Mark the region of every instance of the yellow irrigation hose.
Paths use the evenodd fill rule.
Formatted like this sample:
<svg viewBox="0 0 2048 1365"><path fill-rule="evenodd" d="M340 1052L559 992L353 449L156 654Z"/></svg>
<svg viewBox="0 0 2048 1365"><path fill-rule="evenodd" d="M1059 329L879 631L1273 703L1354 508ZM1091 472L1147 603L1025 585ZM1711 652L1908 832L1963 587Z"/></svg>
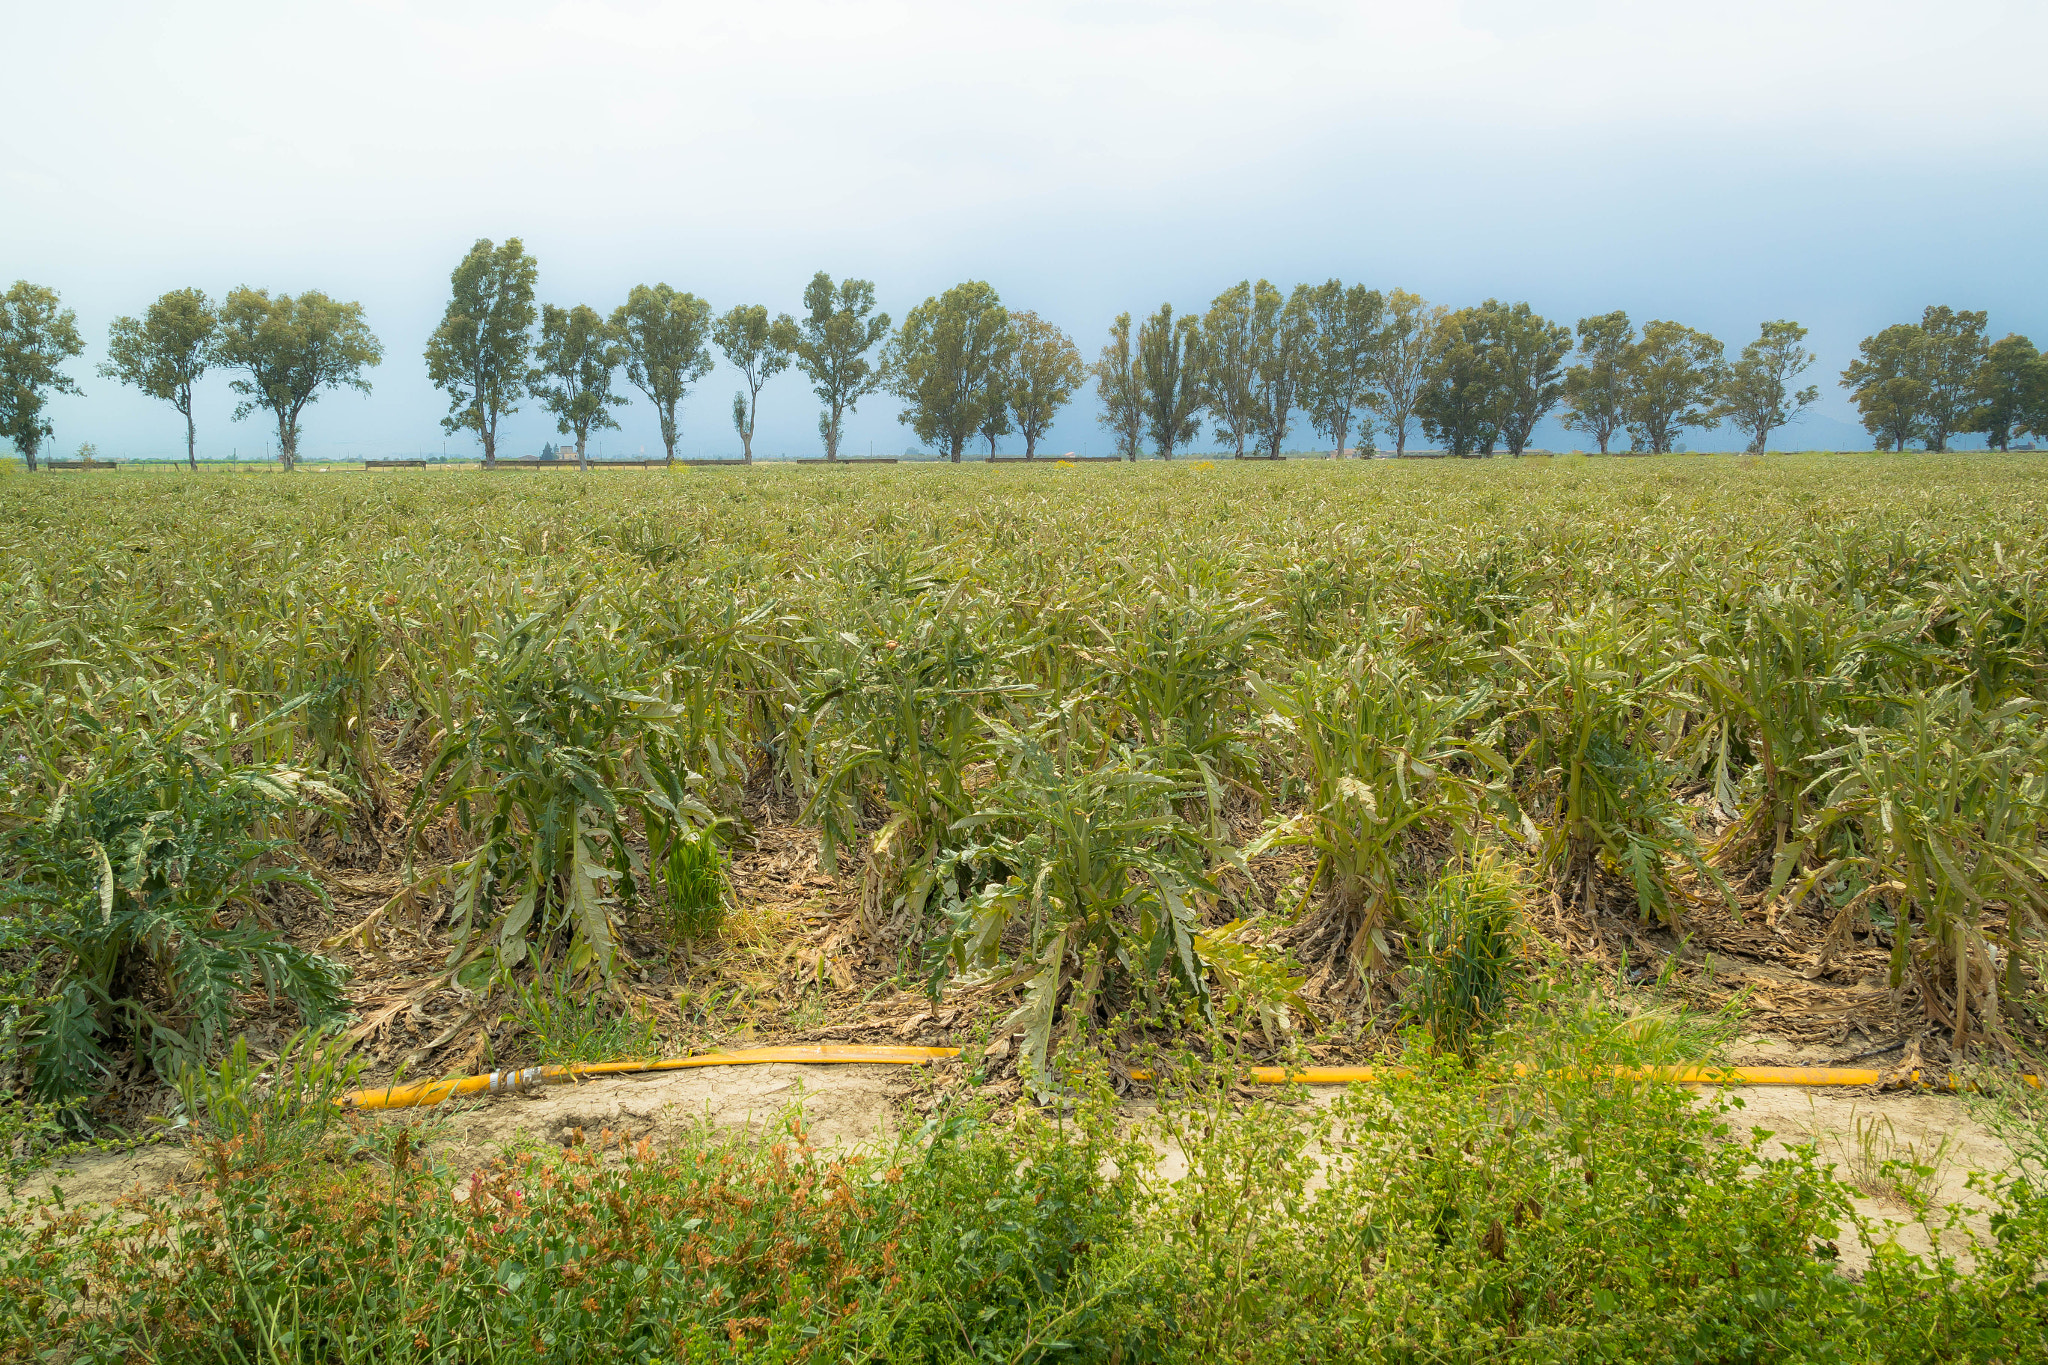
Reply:
<svg viewBox="0 0 2048 1365"><path fill-rule="evenodd" d="M360 1091L340 1097L339 1104L361 1110L426 1106L472 1095L522 1093L545 1085L570 1083L585 1077L765 1063L830 1064L918 1064L958 1057L958 1048L832 1044L804 1044L703 1054L685 1058L546 1066ZM1668 1067L1612 1068L1609 1073L1617 1078L1663 1081L1683 1085L1760 1086L1875 1086L1883 1083L1884 1073L1872 1068L1762 1067ZM1405 1073L1403 1068L1339 1067L1251 1067L1246 1073L1255 1083L1333 1085L1373 1082L1377 1078ZM1903 1078L1912 1086L1923 1085L1917 1069ZM2043 1079L2029 1075L2021 1079L2038 1089ZM1148 1080L1151 1073L1134 1070L1131 1079Z"/></svg>
<svg viewBox="0 0 2048 1365"><path fill-rule="evenodd" d="M483 1094L507 1094L528 1091L544 1085L568 1083L587 1076L652 1072L714 1066L772 1063L825 1064L912 1064L954 1058L959 1048L861 1045L802 1044L703 1054L686 1058L545 1066L355 1092L341 1097L338 1103L355 1108L401 1108L437 1104L448 1099Z"/></svg>

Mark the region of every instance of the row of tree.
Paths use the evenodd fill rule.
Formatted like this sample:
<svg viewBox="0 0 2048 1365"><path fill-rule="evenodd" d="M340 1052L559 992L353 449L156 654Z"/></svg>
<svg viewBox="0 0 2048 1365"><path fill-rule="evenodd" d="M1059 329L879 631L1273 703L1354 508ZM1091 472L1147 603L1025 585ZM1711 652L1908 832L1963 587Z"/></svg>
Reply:
<svg viewBox="0 0 2048 1365"><path fill-rule="evenodd" d="M2048 438L2048 361L2025 336L2010 334L1995 343L1987 342L1987 312L1929 306L1918 324L1899 323L1861 341L1858 355L1841 376L1878 448L1905 451L1914 441L1939 452L1957 432L1983 433L1989 444L2003 451L2028 434Z"/></svg>
<svg viewBox="0 0 2048 1365"><path fill-rule="evenodd" d="M711 368L714 345L739 372L745 385L733 398L732 421L750 464L760 391L769 379L794 365L809 381L822 406L818 427L827 460L837 460L845 417L879 389L905 398L903 420L958 461L969 439L1021 433L1029 456L1057 413L1085 380L1086 370L1070 338L1032 313L1007 311L991 287L970 281L912 309L899 330L876 308L873 283L817 274L804 291L802 316L770 315L765 305L737 305L715 318L707 301L664 284L636 286L607 319L589 305L534 308L536 263L516 238L499 245L480 240L452 275L450 304L425 353L431 378L451 399L446 429L477 434L487 463L495 461L498 423L528 394L542 401L584 461L590 431L618 425L610 410L628 400L616 388L621 373L656 409L667 459L673 461L679 432L678 411L690 389Z"/></svg>
<svg viewBox="0 0 2048 1365"><path fill-rule="evenodd" d="M197 467L192 392L197 381L215 367L235 371L236 420L261 410L278 423L280 458L288 469L295 462L300 416L324 389L342 386L369 392L363 370L380 362L383 349L364 321L361 304L339 302L317 291L273 297L266 291L243 287L232 290L218 306L198 289L172 290L150 306L141 320L122 316L113 323L102 373L173 404L187 423L188 461ZM32 472L51 427L46 410L50 396L81 391L60 366L84 350L73 313L47 288L18 280L0 299L0 434L13 442Z"/></svg>
<svg viewBox="0 0 2048 1365"><path fill-rule="evenodd" d="M1454 455L1521 454L1541 420L1555 411L1566 428L1585 432L1604 454L1621 434L1639 451L1669 452L1687 429L1733 424L1756 452L1820 395L1817 386L1797 383L1815 363L1803 326L1787 320L1767 322L1732 362L1718 339L1672 320L1651 320L1638 331L1624 311L1579 319L1575 328L1539 316L1525 303L1488 302L1454 312L1399 289L1386 293L1335 280L1282 292L1264 280L1226 289L1202 316L1179 315L1168 304L1134 327L1131 314L1119 315L1095 368L1106 426L1121 453L1134 458L1147 440L1162 458L1198 439L1204 418L1240 459L1250 451L1274 457L1302 422L1336 446L1372 450L1377 426L1403 454L1413 426ZM1985 344L1986 313L1929 307L1921 323L1896 325L1867 340L1842 379L1880 448L1904 450L1912 440L1941 451L1956 431L1983 432L2000 450L2025 433L2048 435L2048 361L2021 335Z"/></svg>
<svg viewBox="0 0 2048 1365"><path fill-rule="evenodd" d="M743 304L715 317L707 301L664 284L636 286L608 316L589 306L536 306L537 263L518 239L478 241L452 273L450 301L424 352L430 379L449 396L446 430L473 432L494 464L500 422L530 397L543 405L585 463L590 432L612 426L629 383L655 406L667 459L675 459L681 405L719 350L742 375L731 418L750 464L761 387L794 365L822 402L818 428L827 460L837 460L845 417L876 391L902 398L901 421L957 463L971 442L1021 434L1027 456L1091 375L1118 454L1135 459L1147 443L1164 459L1198 441L1205 423L1236 457L1274 456L1305 425L1341 451L1371 451L1380 432L1403 454L1414 427L1454 455L1520 454L1545 416L1588 435L1604 454L1624 434L1636 451L1669 452L1687 429L1734 424L1757 452L1819 394L1798 382L1816 361L1797 322L1768 321L1732 362L1713 336L1666 319L1635 326L1623 311L1580 319L1574 328L1497 300L1454 311L1409 292L1330 282L1282 291L1265 280L1234 284L1197 316L1164 306L1140 323L1121 313L1092 367L1064 332L1030 312L1011 312L989 284L969 280L913 307L898 328L876 308L872 282L815 275L797 317ZM104 374L171 403L187 421L188 461L197 466L192 386L215 367L235 372L236 420L262 410L277 422L280 462L296 463L303 410L329 387L370 391L365 372L383 357L359 306L311 290L294 297L241 286L216 305L199 289L176 290L112 325ZM1919 323L1894 325L1865 340L1841 378L1880 449L1944 449L1957 432L1981 432L2001 450L2026 434L2048 435L2048 361L2021 335L1987 342L1985 313L1928 307ZM50 428L45 409L51 394L80 392L60 367L83 350L73 315L51 290L19 281L0 298L0 429L34 466Z"/></svg>

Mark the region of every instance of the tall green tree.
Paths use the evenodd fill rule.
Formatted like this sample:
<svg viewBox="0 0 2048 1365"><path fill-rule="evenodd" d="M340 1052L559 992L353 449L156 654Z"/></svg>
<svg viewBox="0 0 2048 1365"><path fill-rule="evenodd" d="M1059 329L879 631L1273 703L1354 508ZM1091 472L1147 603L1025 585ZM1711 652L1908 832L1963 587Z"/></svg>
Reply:
<svg viewBox="0 0 2048 1365"><path fill-rule="evenodd" d="M1110 337L1092 368L1102 409L1096 420L1112 434L1116 454L1133 462L1139 458L1146 422L1145 383L1129 312L1120 313L1110 326Z"/></svg>
<svg viewBox="0 0 2048 1365"><path fill-rule="evenodd" d="M998 341L997 352L987 369L983 383L982 413L978 431L988 443L988 457L992 462L997 455L999 438L1011 434L1014 396L1012 385L1019 336L1013 317L1007 318Z"/></svg>
<svg viewBox="0 0 2048 1365"><path fill-rule="evenodd" d="M372 388L363 371L382 362L383 348L366 323L361 303L338 301L311 289L295 297L242 286L228 292L221 306L217 357L222 365L242 372L231 386L241 398L234 415L238 421L259 410L268 411L277 422L280 464L287 472L296 468L303 410L329 388L348 388L367 394Z"/></svg>
<svg viewBox="0 0 2048 1365"><path fill-rule="evenodd" d="M1819 399L1819 389L1812 385L1796 390L1792 386L1816 361L1815 355L1801 345L1808 330L1795 322L1781 319L1762 323L1759 337L1745 346L1739 358L1728 367L1720 384L1718 411L1749 435L1748 451L1762 454L1773 431L1795 420L1799 412Z"/></svg>
<svg viewBox="0 0 2048 1365"><path fill-rule="evenodd" d="M1254 290L1256 357L1252 395L1255 409L1254 425L1267 456L1277 458L1292 427L1293 411L1301 399L1305 376L1313 359L1310 290L1298 284L1284 302L1278 289L1261 279Z"/></svg>
<svg viewBox="0 0 2048 1365"><path fill-rule="evenodd" d="M1011 410L1024 441L1026 459L1035 459L1036 445L1048 430L1060 409L1067 405L1085 381L1088 371L1073 340L1055 325L1040 318L1034 311L1011 313L1013 340L1007 386Z"/></svg>
<svg viewBox="0 0 2048 1365"><path fill-rule="evenodd" d="M57 291L18 279L0 299L0 436L12 441L32 473L38 469L37 457L44 440L53 434L51 423L44 414L49 397L57 393L80 394L77 384L60 369L64 362L79 355L83 349L73 310L63 308Z"/></svg>
<svg viewBox="0 0 2048 1365"><path fill-rule="evenodd" d="M1577 329L1579 362L1565 372L1563 399L1566 411L1560 422L1568 429L1582 430L1594 438L1602 455L1608 454L1611 439L1626 426L1630 395L1628 357L1635 342L1635 331L1625 311L1579 319Z"/></svg>
<svg viewBox="0 0 2048 1365"><path fill-rule="evenodd" d="M594 308L580 304L568 309L545 305L530 393L557 417L558 433L573 435L579 469L588 470L587 440L592 429L619 428L610 410L629 401L613 391L619 367L626 361L626 350L607 321Z"/></svg>
<svg viewBox="0 0 2048 1365"><path fill-rule="evenodd" d="M1978 405L1972 412L1968 429L1986 434L1988 444L2002 451L2009 450L2012 441L2030 431L2048 436L2035 425L2048 415L2048 363L2025 335L2010 334L1988 348L1985 361L1980 369L1975 397Z"/></svg>
<svg viewBox="0 0 2048 1365"><path fill-rule="evenodd" d="M612 332L623 352L627 380L642 391L656 408L667 464L673 466L678 435L678 409L690 387L713 367L709 349L712 320L710 304L691 293L676 291L665 283L633 286L625 304L614 310L610 322Z"/></svg>
<svg viewBox="0 0 2048 1365"><path fill-rule="evenodd" d="M1501 399L1499 376L1485 314L1480 308L1466 308L1450 313L1436 330L1425 379L1415 408L1426 436L1452 455L1462 457L1491 453L1499 437Z"/></svg>
<svg viewBox="0 0 2048 1365"><path fill-rule="evenodd" d="M141 390L149 396L170 402L187 421L189 468L196 473L196 430L192 410L192 387L213 363L213 344L218 331L218 316L212 301L198 288L169 291L148 307L143 318L118 317L110 327L109 360L99 367L100 374Z"/></svg>
<svg viewBox="0 0 2048 1365"><path fill-rule="evenodd" d="M1710 429L1719 424L1714 405L1723 374L1723 344L1710 335L1669 320L1652 320L1644 325L1641 338L1629 348L1625 361L1629 393L1626 414L1633 447L1657 454L1673 451L1678 435L1687 427Z"/></svg>
<svg viewBox="0 0 2048 1365"><path fill-rule="evenodd" d="M425 354L430 381L448 394L450 406L441 426L448 432L472 431L480 438L485 466L495 465L499 419L518 411L518 400L529 390L532 331L538 316L534 299L538 264L516 236L499 245L480 238L450 274L451 295L442 320L427 343Z"/></svg>
<svg viewBox="0 0 2048 1365"><path fill-rule="evenodd" d="M1213 422L1217 439L1233 447L1233 458L1242 459L1248 446L1258 443L1257 406L1253 394L1259 357L1258 324L1254 288L1246 279L1220 293L1208 309L1201 326L1204 404ZM1273 290L1263 279L1259 286Z"/></svg>
<svg viewBox="0 0 2048 1365"><path fill-rule="evenodd" d="M1190 316L1175 317L1170 304L1165 304L1138 329L1138 364L1148 432L1161 458L1170 460L1175 449L1194 440L1200 430L1200 415L1205 402L1204 345L1198 320Z"/></svg>
<svg viewBox="0 0 2048 1365"><path fill-rule="evenodd" d="M1987 349L1985 337L1988 313L1981 311L1955 310L1943 305L1924 308L1920 329L1924 339L1924 377L1927 388L1922 413L1927 449L1937 452L1946 451L1950 436L1970 429L1971 417L1978 405L1976 394Z"/></svg>
<svg viewBox="0 0 2048 1365"><path fill-rule="evenodd" d="M1928 393L1925 334L1916 324L1896 324L1859 342L1859 356L1841 373L1840 386L1847 389L1878 449L1904 452L1911 441L1926 439L1925 412Z"/></svg>
<svg viewBox="0 0 2048 1365"><path fill-rule="evenodd" d="M1429 304L1417 294L1396 288L1387 295L1378 348L1379 356L1374 407L1394 441L1396 456L1405 455L1405 444L1429 371L1438 331L1450 313L1446 306Z"/></svg>
<svg viewBox="0 0 2048 1365"><path fill-rule="evenodd" d="M868 353L890 335L891 321L887 313L874 313L875 291L870 281L849 279L835 287L830 275L819 271L804 292L805 316L800 322L785 314L777 318L774 335L777 347L791 355L798 369L812 381L815 392L826 404L818 425L827 461L837 461L844 415L854 410L860 400L884 386L888 376L881 365L868 359Z"/></svg>
<svg viewBox="0 0 2048 1365"><path fill-rule="evenodd" d="M945 450L952 462L960 462L967 440L980 430L1001 387L991 390L991 376L999 376L1007 360L1009 317L996 291L983 281L967 281L913 307L884 353L883 365L891 390L907 402L899 420L910 425L920 440Z"/></svg>
<svg viewBox="0 0 2048 1365"><path fill-rule="evenodd" d="M1347 287L1333 279L1310 290L1307 304L1310 321L1310 357L1305 368L1303 401L1315 429L1329 438L1340 457L1347 449L1356 422L1360 448L1371 450L1374 427L1369 412L1379 369L1385 300L1380 292L1359 284Z"/></svg>
<svg viewBox="0 0 2048 1365"><path fill-rule="evenodd" d="M767 309L761 305L739 305L727 311L715 324L713 339L728 360L741 373L748 388L735 393L733 404L733 424L743 443L743 461L749 465L753 462L752 441L755 430L759 392L765 381L789 366L792 356L779 345Z"/></svg>
<svg viewBox="0 0 2048 1365"><path fill-rule="evenodd" d="M1526 302L1509 306L1490 299L1482 306L1481 314L1497 388L1499 438L1512 455L1519 457L1527 447L1536 424L1555 407L1564 393L1563 362L1572 350L1572 329L1537 315Z"/></svg>

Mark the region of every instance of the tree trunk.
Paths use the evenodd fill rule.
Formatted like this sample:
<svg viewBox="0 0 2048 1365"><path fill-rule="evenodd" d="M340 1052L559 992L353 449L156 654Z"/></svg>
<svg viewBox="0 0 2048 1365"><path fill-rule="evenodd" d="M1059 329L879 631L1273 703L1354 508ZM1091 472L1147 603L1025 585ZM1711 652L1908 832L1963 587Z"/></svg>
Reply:
<svg viewBox="0 0 2048 1365"><path fill-rule="evenodd" d="M576 434L576 451L579 472L587 472L589 467L586 452L586 445L587 433L579 430Z"/></svg>
<svg viewBox="0 0 2048 1365"><path fill-rule="evenodd" d="M1032 432L1025 432L1026 448L1025 459L1030 460L1035 459L1035 447L1036 437Z"/></svg>
<svg viewBox="0 0 2048 1365"><path fill-rule="evenodd" d="M296 461L296 439L295 423L291 422L284 413L279 413L279 458L283 472L293 472Z"/></svg>
<svg viewBox="0 0 2048 1365"><path fill-rule="evenodd" d="M1399 423L1394 432L1396 443L1396 458L1401 458L1405 453L1405 444L1407 428L1407 424L1404 420Z"/></svg>
<svg viewBox="0 0 2048 1365"><path fill-rule="evenodd" d="M197 473L196 458L196 430L194 422L189 410L189 398L188 401L187 417L188 425L188 466L191 472Z"/></svg>
<svg viewBox="0 0 2048 1365"><path fill-rule="evenodd" d="M495 467L495 430L493 424L482 424L481 436L483 447L483 465L486 469Z"/></svg>

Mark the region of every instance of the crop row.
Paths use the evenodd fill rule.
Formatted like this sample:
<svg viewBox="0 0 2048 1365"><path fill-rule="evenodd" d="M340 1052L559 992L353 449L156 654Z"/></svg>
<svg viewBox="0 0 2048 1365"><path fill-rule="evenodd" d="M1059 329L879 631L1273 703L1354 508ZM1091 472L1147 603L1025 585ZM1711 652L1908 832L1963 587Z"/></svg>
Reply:
<svg viewBox="0 0 2048 1365"><path fill-rule="evenodd" d="M1891 976L1957 1044L2023 1041L2041 1028L2048 609L2036 470L2021 459L1869 459L1521 467L1300 466L1264 472L1163 467L940 479L905 468L841 479L762 469L710 487L651 474L586 485L399 476L377 485L0 485L7 564L0 635L6 866L26 999L17 1046L46 1094L81 1093L131 1050L163 1067L209 1040L237 993L263 978L317 1014L337 1008L332 967L266 927L279 879L318 883L292 851L320 822L404 814L412 900L444 908L456 979L479 989L539 972L607 972L628 910L685 905L697 842L768 798L816 826L826 860L860 876L865 933L933 983L1009 976L1029 983L1016 1024L1034 1069L1080 1009L1179 1009L1284 964L1218 929L1230 869L1277 846L1312 850L1312 883L1281 909L1294 959L1326 998L1357 997L1401 958L1419 904L1444 868L1504 854L1569 907L1682 927L1701 908L1804 905L1834 928L1891 945Z"/></svg>

